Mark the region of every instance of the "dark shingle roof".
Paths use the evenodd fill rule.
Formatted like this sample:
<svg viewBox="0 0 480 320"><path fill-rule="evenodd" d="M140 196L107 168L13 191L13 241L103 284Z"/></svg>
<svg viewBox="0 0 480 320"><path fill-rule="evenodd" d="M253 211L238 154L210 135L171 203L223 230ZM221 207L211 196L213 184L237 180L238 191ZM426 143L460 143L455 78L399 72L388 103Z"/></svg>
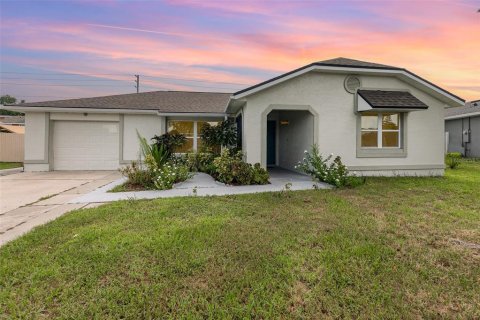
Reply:
<svg viewBox="0 0 480 320"><path fill-rule="evenodd" d="M396 91L374 90L358 90L357 93L373 108L382 108L387 109L391 108L420 109L428 109L428 106L414 96L410 93L406 91Z"/></svg>
<svg viewBox="0 0 480 320"><path fill-rule="evenodd" d="M336 66L359 67L371 68L392 69L400 69L400 68L388 65L381 64L363 61L352 59L340 57L332 59L317 62L316 64L320 65L324 65L329 66L327 65Z"/></svg>
<svg viewBox="0 0 480 320"><path fill-rule="evenodd" d="M445 114L445 118L454 117L458 117L456 116L463 117L468 117L470 114L475 113L479 113L480 111L480 100L476 100L474 101L468 102L462 107L458 107L450 108L446 109Z"/></svg>
<svg viewBox="0 0 480 320"><path fill-rule="evenodd" d="M150 92L116 95L98 97L74 99L51 101L29 103L19 104L19 106L26 107L43 107L66 108L110 109L150 110L169 113L223 113L228 103L231 93L199 92L171 91L155 91Z"/></svg>
<svg viewBox="0 0 480 320"><path fill-rule="evenodd" d="M24 124L25 122L25 117L23 116L16 116L0 115L0 125L1 123L6 124Z"/></svg>
<svg viewBox="0 0 480 320"><path fill-rule="evenodd" d="M332 59L315 62L305 66L296 69L265 81L250 87L241 90L234 93L234 96L251 90L277 80L285 77L291 74L295 73L313 66L322 66L341 67L371 69L394 70L403 71L429 84L443 92L462 101L465 100L440 87L404 68L396 67L388 65L381 64L369 62L346 58L339 57Z"/></svg>

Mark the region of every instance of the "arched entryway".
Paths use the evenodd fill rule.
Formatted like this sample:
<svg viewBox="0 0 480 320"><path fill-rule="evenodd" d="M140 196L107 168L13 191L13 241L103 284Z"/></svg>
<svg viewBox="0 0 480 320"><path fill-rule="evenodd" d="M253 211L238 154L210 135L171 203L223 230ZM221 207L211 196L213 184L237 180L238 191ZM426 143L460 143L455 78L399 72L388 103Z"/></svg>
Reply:
<svg viewBox="0 0 480 320"><path fill-rule="evenodd" d="M295 167L304 156L304 151L309 150L316 141L317 123L318 123L316 114L308 107L294 109L280 108L271 108L265 116L264 123L264 145L262 159L268 168L276 167L295 171Z"/></svg>

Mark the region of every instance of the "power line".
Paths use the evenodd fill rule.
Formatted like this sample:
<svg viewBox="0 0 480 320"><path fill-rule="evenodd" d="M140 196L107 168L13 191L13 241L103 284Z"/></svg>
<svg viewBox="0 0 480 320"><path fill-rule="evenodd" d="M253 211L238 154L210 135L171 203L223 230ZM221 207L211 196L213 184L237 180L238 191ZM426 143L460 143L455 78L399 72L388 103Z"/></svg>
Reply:
<svg viewBox="0 0 480 320"><path fill-rule="evenodd" d="M24 83L0 83L0 85L23 86L31 86L64 87L125 87L129 85L122 85L116 84L118 85L96 84L46 84ZM235 88L218 87L187 84L174 84L170 83L170 85L178 85L186 87L191 87L202 88L213 89L220 90L218 89L227 90L235 90ZM156 88L158 86L153 85L145 85L145 87Z"/></svg>
<svg viewBox="0 0 480 320"><path fill-rule="evenodd" d="M142 75L142 76L147 78L166 79L171 79L187 81L200 82L208 82L222 84L244 85L249 85L249 84L233 82L223 82L208 80L195 79L179 78L168 77L156 76L150 76Z"/></svg>
<svg viewBox="0 0 480 320"><path fill-rule="evenodd" d="M59 79L39 78L12 78L8 77L10 78L0 78L2 80L31 80L50 81L88 81L86 82L91 81L97 82L100 81L129 81L131 80L115 79Z"/></svg>
<svg viewBox="0 0 480 320"><path fill-rule="evenodd" d="M145 75L141 75L142 77L154 79L180 80L184 81L201 82L206 82L222 84L227 84L247 86L250 84L235 82L226 82L203 79L193 79L180 77L158 76ZM64 74L56 73L33 73L11 72L6 72L0 71L0 73L11 74L18 74L39 75L43 75L47 76L49 75L72 76L90 76L107 75L111 75L131 77L131 75L125 74L90 74L68 73L62 73ZM110 81L111 80L90 79L81 79L75 80L71 79L74 81ZM30 80L53 80L57 81L64 80L66 79L45 79L33 78ZM129 80L111 79L113 81L127 81ZM10 78L13 79L23 79L21 78ZM3 79L8 79L7 77Z"/></svg>
<svg viewBox="0 0 480 320"><path fill-rule="evenodd" d="M89 73L91 74L83 73L40 73L20 72L14 72L4 71L0 71L0 73L11 74L18 74L37 75L57 75L64 76L77 75L81 76L108 75L127 76L132 76L129 74L109 73Z"/></svg>
<svg viewBox="0 0 480 320"><path fill-rule="evenodd" d="M92 85L94 84L89 85L71 84L44 84L24 83L0 83L0 85L7 85L26 86L57 86L64 87L62 86L70 87L74 87L78 86L85 87L100 87L98 86L105 87L109 86L113 87L117 87L120 85Z"/></svg>

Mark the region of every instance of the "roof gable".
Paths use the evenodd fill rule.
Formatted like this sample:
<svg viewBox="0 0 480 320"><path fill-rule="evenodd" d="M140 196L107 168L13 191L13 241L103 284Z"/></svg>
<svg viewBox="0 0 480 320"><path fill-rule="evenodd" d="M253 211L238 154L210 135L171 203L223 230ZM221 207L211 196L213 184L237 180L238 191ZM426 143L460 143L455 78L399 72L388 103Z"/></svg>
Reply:
<svg viewBox="0 0 480 320"><path fill-rule="evenodd" d="M407 70L407 69L386 65L363 61L345 58L338 58L316 62L299 68L239 91L235 92L232 97L234 99L239 99L267 88L302 74L315 70L326 70L331 72L354 73L365 73L374 74L393 75L416 84L417 86L429 89L442 99L455 105L464 104L464 100L461 98Z"/></svg>

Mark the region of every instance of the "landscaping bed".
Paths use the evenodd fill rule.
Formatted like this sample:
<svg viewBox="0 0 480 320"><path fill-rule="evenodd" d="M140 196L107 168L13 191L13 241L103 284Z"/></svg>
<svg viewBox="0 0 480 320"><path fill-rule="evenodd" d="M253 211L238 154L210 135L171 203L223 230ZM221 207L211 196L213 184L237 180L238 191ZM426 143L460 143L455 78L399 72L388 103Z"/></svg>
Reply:
<svg viewBox="0 0 480 320"><path fill-rule="evenodd" d="M154 143L150 144L147 140L138 134L142 152L140 159L121 169L122 174L127 178L127 182L110 190L110 192L118 192L148 190L165 190L172 189L175 184L182 182L192 177L195 172L203 172L210 175L219 182L231 185L255 185L268 184L269 173L257 163L253 165L245 162L243 153L236 148L236 132L231 121L224 121L213 127L209 125L205 125L202 132L205 146L200 152L175 153L179 148L183 148L187 138L183 135L175 132L168 132L160 136L153 136Z"/></svg>

